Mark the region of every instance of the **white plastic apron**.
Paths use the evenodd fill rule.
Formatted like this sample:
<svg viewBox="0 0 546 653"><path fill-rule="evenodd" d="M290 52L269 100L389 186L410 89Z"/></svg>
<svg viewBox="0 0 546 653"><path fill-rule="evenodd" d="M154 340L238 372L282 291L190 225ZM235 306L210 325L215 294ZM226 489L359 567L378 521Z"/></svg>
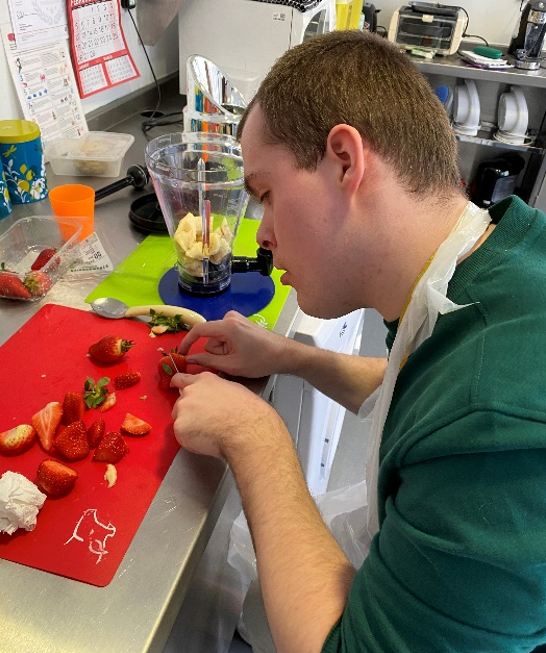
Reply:
<svg viewBox="0 0 546 653"><path fill-rule="evenodd" d="M469 202L452 231L438 249L430 263L416 284L405 312L398 327L396 337L390 352L387 369L374 407L370 441L371 446L366 471L368 503L368 533L371 539L378 530L377 491L379 464L379 453L385 421L390 407L397 376L407 357L411 353L431 335L439 314L444 314L463 308L468 305L458 305L449 300L446 295L449 282L454 273L458 259L470 250L476 242L485 232L491 220L489 213ZM368 412L364 406L370 405L365 402L358 413Z"/></svg>

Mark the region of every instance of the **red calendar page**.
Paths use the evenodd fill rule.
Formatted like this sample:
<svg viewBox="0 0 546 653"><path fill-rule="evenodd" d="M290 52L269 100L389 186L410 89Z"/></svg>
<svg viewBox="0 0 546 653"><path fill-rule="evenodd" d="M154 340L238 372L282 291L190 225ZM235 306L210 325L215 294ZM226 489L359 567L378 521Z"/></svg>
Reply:
<svg viewBox="0 0 546 653"><path fill-rule="evenodd" d="M121 22L119 0L68 0L68 20L73 64L81 97L84 98L140 76L126 44Z"/></svg>

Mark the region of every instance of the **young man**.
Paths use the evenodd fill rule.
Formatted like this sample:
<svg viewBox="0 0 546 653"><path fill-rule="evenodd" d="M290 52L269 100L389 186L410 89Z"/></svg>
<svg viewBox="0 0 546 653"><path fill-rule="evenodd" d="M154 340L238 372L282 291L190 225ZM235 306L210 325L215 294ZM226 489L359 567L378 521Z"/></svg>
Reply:
<svg viewBox="0 0 546 653"><path fill-rule="evenodd" d="M225 458L234 472L253 539L265 609L278 653L358 652L530 652L546 638L546 216L512 196L485 212L469 203L460 188L456 146L446 114L425 80L405 55L377 36L356 32L336 32L308 41L285 54L272 69L247 110L240 129L247 185L265 209L257 240L273 252L275 266L284 270L283 282L292 286L305 313L329 319L362 307L377 308L389 326L389 361L346 356L307 347L266 331L233 312L220 321L195 326L182 343L184 353L198 337L208 336L207 353L188 358L236 376L257 377L277 373L299 375L354 412L378 389L368 478L370 553L356 573L325 526L307 490L289 432L271 407L239 384L210 374L176 375L172 383L182 390L173 412L176 437L188 450Z"/></svg>

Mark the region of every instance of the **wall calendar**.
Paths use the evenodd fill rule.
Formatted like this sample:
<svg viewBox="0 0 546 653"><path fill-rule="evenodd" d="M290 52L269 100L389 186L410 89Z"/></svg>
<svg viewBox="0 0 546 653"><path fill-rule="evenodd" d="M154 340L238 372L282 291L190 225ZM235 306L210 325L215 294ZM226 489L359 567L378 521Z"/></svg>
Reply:
<svg viewBox="0 0 546 653"><path fill-rule="evenodd" d="M126 44L121 22L119 0L68 0L68 20L73 64L81 97L84 98L140 76Z"/></svg>

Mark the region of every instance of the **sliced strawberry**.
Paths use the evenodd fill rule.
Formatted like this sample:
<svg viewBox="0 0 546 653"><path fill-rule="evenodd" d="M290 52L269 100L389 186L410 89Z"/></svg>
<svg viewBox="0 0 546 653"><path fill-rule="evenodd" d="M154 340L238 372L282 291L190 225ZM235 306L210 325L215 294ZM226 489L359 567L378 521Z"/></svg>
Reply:
<svg viewBox="0 0 546 653"><path fill-rule="evenodd" d="M116 394L117 393L113 392L108 394L105 400L99 408L100 412L104 412L110 409L115 405L117 400Z"/></svg>
<svg viewBox="0 0 546 653"><path fill-rule="evenodd" d="M89 347L88 353L91 358L99 362L108 363L119 361L135 343L117 336L109 335L104 337Z"/></svg>
<svg viewBox="0 0 546 653"><path fill-rule="evenodd" d="M7 456L22 454L32 447L36 440L36 431L31 425L21 424L7 431L0 433L0 454Z"/></svg>
<svg viewBox="0 0 546 653"><path fill-rule="evenodd" d="M141 374L138 372L131 371L133 372L127 372L117 376L114 379L114 386L116 390L126 389L135 385L141 380Z"/></svg>
<svg viewBox="0 0 546 653"><path fill-rule="evenodd" d="M129 435L136 436L140 436L145 435L151 431L151 425L139 418L129 413L127 413L125 418L120 428L121 432Z"/></svg>
<svg viewBox="0 0 546 653"><path fill-rule="evenodd" d="M96 448L98 444L104 435L105 431L105 421L101 418L97 418L91 425L87 430L87 437L90 448Z"/></svg>
<svg viewBox="0 0 546 653"><path fill-rule="evenodd" d="M63 402L63 409L62 424L68 426L73 422L82 420L86 409L86 406L84 398L82 394L74 392L66 392Z"/></svg>
<svg viewBox="0 0 546 653"><path fill-rule="evenodd" d="M40 490L50 497L57 497L65 495L72 490L78 477L77 472L71 468L57 461L49 459L41 462L37 471L36 484Z"/></svg>
<svg viewBox="0 0 546 653"><path fill-rule="evenodd" d="M0 266L0 296L5 297L19 299L31 299L32 295L31 294L17 274L5 269L4 262Z"/></svg>
<svg viewBox="0 0 546 653"><path fill-rule="evenodd" d="M61 456L67 460L72 461L82 460L88 456L90 451L85 424L81 421L72 422L72 423L61 431L56 437L54 441L55 450Z"/></svg>
<svg viewBox="0 0 546 653"><path fill-rule="evenodd" d="M60 402L50 402L43 408L32 416L31 422L37 433L42 447L47 451L51 450L55 433L61 421L63 410Z"/></svg>
<svg viewBox="0 0 546 653"><path fill-rule="evenodd" d="M51 287L53 282L50 276L44 272L38 271L32 271L25 276L24 284L32 296L36 297L45 295Z"/></svg>
<svg viewBox="0 0 546 653"><path fill-rule="evenodd" d="M35 260L30 267L32 271L39 270L45 266L55 255L57 250L53 248L46 248L40 252ZM61 263L58 256L51 264L48 269L53 269L57 267Z"/></svg>
<svg viewBox="0 0 546 653"><path fill-rule="evenodd" d="M102 438L97 447L94 454L93 459L94 462L105 462L115 464L121 460L130 450L123 437L119 432L109 432Z"/></svg>
<svg viewBox="0 0 546 653"><path fill-rule="evenodd" d="M163 354L158 363L159 383L160 389L167 390L171 389L170 382L173 375L177 372L185 373L187 367L186 358L178 352L177 347L171 350L170 354Z"/></svg>

